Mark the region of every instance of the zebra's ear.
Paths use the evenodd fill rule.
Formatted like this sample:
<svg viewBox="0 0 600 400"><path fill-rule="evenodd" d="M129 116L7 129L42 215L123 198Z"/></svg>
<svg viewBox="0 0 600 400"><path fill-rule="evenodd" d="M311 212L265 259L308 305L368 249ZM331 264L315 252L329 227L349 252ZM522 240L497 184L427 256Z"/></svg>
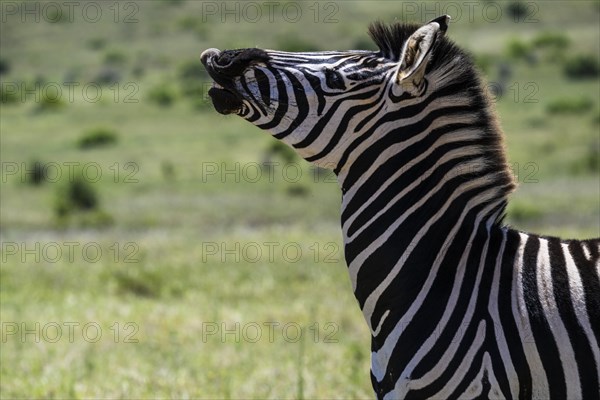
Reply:
<svg viewBox="0 0 600 400"><path fill-rule="evenodd" d="M450 16L446 15L437 18L422 26L409 37L404 44L400 59L396 82L403 87L404 90L409 92L415 96L421 95L426 90L426 82L424 78L426 67L431 57L433 47L437 39L446 32Z"/></svg>

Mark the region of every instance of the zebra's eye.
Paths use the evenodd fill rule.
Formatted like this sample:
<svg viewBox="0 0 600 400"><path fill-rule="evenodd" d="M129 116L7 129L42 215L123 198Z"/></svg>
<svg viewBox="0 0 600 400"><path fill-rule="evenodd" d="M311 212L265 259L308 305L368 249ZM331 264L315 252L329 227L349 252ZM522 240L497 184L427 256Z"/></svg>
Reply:
<svg viewBox="0 0 600 400"><path fill-rule="evenodd" d="M325 77L327 86L333 89L337 89L344 90L345 86L344 81L340 73L332 69L327 68L326 70L325 68Z"/></svg>

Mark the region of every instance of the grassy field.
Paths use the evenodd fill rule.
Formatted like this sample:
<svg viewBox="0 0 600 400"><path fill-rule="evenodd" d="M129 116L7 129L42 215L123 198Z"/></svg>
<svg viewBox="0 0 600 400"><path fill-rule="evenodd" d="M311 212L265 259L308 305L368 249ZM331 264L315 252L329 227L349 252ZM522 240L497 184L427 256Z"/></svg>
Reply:
<svg viewBox="0 0 600 400"><path fill-rule="evenodd" d="M597 1L529 2L516 23L509 2L484 1L470 10L464 3L422 2L279 2L271 15L265 3L185 1L83 2L71 11L32 2L2 2L0 32L0 127L2 174L0 197L0 316L2 339L0 357L0 398L371 398L369 374L369 333L354 299L344 263L339 224L340 193L335 179L280 151L272 151L274 139L238 118L217 115L205 98L210 83L198 60L205 48L265 47L290 50L368 48L366 26L374 19L424 21L448 11L454 18L448 35L474 54L491 86L504 88L496 106L506 135L509 158L520 183L508 209L508 223L520 229L572 238L600 237L600 81L597 75L569 77L564 70L581 55L598 63L600 7ZM47 176L38 184L32 183L36 161ZM81 145L83 137L97 141L86 148ZM72 203L82 197L96 203Z"/></svg>

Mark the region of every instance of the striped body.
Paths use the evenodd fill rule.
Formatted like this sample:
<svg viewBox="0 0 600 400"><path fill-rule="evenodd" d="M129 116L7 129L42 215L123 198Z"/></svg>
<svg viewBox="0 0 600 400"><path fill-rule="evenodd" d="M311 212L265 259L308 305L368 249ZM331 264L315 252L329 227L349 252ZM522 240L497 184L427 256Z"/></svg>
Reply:
<svg viewBox="0 0 600 400"><path fill-rule="evenodd" d="M485 398L600 399L600 241L565 241L518 232L502 224L507 197L515 187L503 153L502 134L480 81L468 56L443 36L448 25L443 17L421 27L405 25L371 27L371 34L381 51L294 53L248 49L224 52L209 49L201 58L216 83L211 95L217 111L237 114L293 147L306 160L335 171L343 194L341 217L346 259L354 292L372 334L372 384L378 398Z"/></svg>

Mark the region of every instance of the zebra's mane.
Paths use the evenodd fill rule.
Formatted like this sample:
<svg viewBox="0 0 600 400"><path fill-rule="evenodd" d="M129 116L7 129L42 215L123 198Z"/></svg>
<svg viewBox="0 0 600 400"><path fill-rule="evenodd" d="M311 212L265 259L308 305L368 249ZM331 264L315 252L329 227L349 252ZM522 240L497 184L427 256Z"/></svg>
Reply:
<svg viewBox="0 0 600 400"><path fill-rule="evenodd" d="M399 61L403 46L406 41L416 30L420 28L420 25L408 23L396 23L388 25L380 21L376 21L369 26L369 34L379 49L382 56L393 61ZM436 56L431 60L430 67L441 67L444 62L454 59L458 57L464 62L468 63L469 68L473 66L470 55L457 46L449 39L444 35L440 35L437 40L432 51Z"/></svg>
<svg viewBox="0 0 600 400"><path fill-rule="evenodd" d="M487 89L483 83L469 53L459 47L444 35L439 35L432 50L432 56L425 72L444 82L437 82L439 90L450 84L461 88L460 92L472 99L472 104L478 112L480 119L480 126L484 127L480 139L484 152L483 156L488 164L496 170L499 186L506 205L507 197L516 188L514 176L508 165L505 149L503 133ZM415 24L395 23L390 26L378 21L371 24L369 28L369 34L379 49L381 56L394 61L399 61L404 44L408 38L421 26ZM503 211L497 221L502 222L504 215Z"/></svg>

